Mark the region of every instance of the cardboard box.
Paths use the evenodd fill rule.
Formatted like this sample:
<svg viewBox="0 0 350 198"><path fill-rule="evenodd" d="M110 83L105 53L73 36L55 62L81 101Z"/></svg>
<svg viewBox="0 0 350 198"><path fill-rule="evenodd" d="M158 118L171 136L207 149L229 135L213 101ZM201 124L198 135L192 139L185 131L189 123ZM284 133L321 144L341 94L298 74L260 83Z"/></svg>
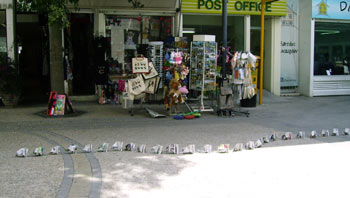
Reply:
<svg viewBox="0 0 350 198"><path fill-rule="evenodd" d="M215 35L193 35L193 41L214 41L215 43Z"/></svg>

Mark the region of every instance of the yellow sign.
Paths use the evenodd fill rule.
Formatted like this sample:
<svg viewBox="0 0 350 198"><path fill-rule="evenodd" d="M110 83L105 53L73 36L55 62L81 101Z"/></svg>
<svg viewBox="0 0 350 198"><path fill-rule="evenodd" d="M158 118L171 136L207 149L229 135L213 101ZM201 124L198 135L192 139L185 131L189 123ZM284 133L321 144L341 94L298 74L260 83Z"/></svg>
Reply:
<svg viewBox="0 0 350 198"><path fill-rule="evenodd" d="M181 9L182 13L205 14L222 14L222 0L182 0L182 5ZM228 0L227 6L227 10L228 14L239 15L261 15L261 0ZM270 2L266 3L265 10L265 15L276 16L285 16L287 12L287 0L280 0L278 1Z"/></svg>

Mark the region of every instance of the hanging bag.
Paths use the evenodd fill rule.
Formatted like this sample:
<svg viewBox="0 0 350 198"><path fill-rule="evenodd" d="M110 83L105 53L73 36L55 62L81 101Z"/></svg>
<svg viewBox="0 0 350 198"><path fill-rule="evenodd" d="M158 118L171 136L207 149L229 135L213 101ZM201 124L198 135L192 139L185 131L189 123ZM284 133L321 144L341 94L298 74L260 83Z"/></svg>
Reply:
<svg viewBox="0 0 350 198"><path fill-rule="evenodd" d="M136 77L136 78L128 80L128 91L130 94L137 95L141 93L146 90L145 84L143 79L140 75Z"/></svg>
<svg viewBox="0 0 350 198"><path fill-rule="evenodd" d="M151 62L149 62L149 71L148 73L144 73L142 74L144 79L146 80L149 79L153 78L157 76L158 76L158 72L157 71L154 67L153 63Z"/></svg>
<svg viewBox="0 0 350 198"><path fill-rule="evenodd" d="M134 74L141 73L149 73L149 70L148 59L144 57L138 57L136 58L132 58L132 71Z"/></svg>

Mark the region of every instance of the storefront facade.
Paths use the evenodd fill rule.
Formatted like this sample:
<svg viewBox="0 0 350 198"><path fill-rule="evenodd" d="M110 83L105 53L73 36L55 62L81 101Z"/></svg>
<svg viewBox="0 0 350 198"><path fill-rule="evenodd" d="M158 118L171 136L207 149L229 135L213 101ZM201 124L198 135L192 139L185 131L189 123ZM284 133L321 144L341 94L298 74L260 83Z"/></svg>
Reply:
<svg viewBox="0 0 350 198"><path fill-rule="evenodd" d="M127 0L118 1L108 0L103 1L85 0L80 0L79 4L80 10L73 13L90 13L93 17L93 33L95 37L103 36L109 39L114 46L108 54L115 59L125 67L127 66L123 59L129 52L135 55L138 51L118 47L118 42L126 39L130 33L134 38L134 42L140 46L149 42L156 41L165 41L168 35L183 37L188 37L191 42L193 34L204 34L215 35L218 43L222 42L221 13L222 0L218 0L214 1L210 0L163 0L150 1L140 0L144 7L134 9ZM256 55L260 55L260 0L238 1L228 1L228 42L234 51L250 51ZM287 12L287 0L280 0L266 5L265 30L265 58L264 81L264 88L276 95L280 95L281 61L281 32L282 16L285 16Z"/></svg>
<svg viewBox="0 0 350 198"><path fill-rule="evenodd" d="M235 1L228 1L228 45L234 51L250 51L256 55L260 56L260 27L261 1L257 0L241 1L237 0ZM285 16L287 12L287 1L284 0L266 4L265 31L265 60L264 83L264 88L276 95L280 95L281 59L281 48L280 44L281 40L281 30L282 16ZM179 36L191 38L193 34L204 34L215 35L218 43L222 42L222 19L221 15L222 5L222 1L218 0L214 1L210 0L182 0L180 22L180 27Z"/></svg>
<svg viewBox="0 0 350 198"><path fill-rule="evenodd" d="M76 30L72 29L70 35L64 36L70 36L73 44L73 48L77 48L70 51L80 52L85 51L84 57L89 56L91 50L86 49L90 47L94 47L96 40L100 37L106 39L107 43L106 55L105 59L109 61L112 60L118 63L117 69L112 71L109 75L120 76L130 73L130 62L131 58L139 54L147 55L143 47L150 42L160 41L165 42L168 35L174 35L178 34L179 0L162 0L148 1L144 0L138 1L145 7L139 8L135 8L126 0L115 1L113 0L105 0L101 1L93 0L79 0L79 10L77 11L71 8L73 19L85 18L91 26L86 28L91 32L85 37L92 38L91 46L84 47L79 44L73 43L75 38L82 37L73 33L79 31L80 22L72 23L72 27L77 26ZM80 59L72 62L73 74L72 78L73 86L69 88L74 96L84 86L85 79L90 79L91 74L86 71L86 66L89 62L81 62ZM91 84L86 91L80 91L79 95L91 95ZM76 75L85 72L87 77ZM100 93L100 89L96 86L95 93ZM89 24L82 24L86 27ZM92 81L99 81L97 78ZM89 70L94 72L94 69ZM96 57L92 57L94 60Z"/></svg>
<svg viewBox="0 0 350 198"><path fill-rule="evenodd" d="M14 17L13 4L13 0L0 0L0 21L1 25L0 36L0 52L3 53L7 53L9 57L13 59L15 58L14 37L14 31L15 33L14 26Z"/></svg>
<svg viewBox="0 0 350 198"><path fill-rule="evenodd" d="M350 51L350 40L349 36L350 30L350 16L349 14L350 2L337 0L332 1L316 0L311 1L300 1L300 14L299 18L300 22L300 37L299 44L300 54L304 55L299 57L300 73L300 81L299 92L305 95L309 96L346 95L350 95L350 77L349 73Z"/></svg>

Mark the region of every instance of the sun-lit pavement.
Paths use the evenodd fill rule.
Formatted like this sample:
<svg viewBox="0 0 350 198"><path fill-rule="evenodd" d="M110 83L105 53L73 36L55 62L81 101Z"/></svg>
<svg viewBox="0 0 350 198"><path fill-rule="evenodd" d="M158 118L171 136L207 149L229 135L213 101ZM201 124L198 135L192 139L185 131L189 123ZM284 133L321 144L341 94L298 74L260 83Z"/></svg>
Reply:
<svg viewBox="0 0 350 198"><path fill-rule="evenodd" d="M138 156L132 163L128 161L125 165L122 161L114 161L113 171L104 175L104 182L110 183L107 188L103 190L101 197L152 197L156 198L167 197L175 198L182 197L264 197L268 198L293 197L349 197L348 184L350 174L348 170L350 143L330 143L296 146L264 148L251 151L225 154L199 154L177 157L169 156L166 160L156 156ZM157 179L157 185L143 177L152 172ZM157 171L159 166L170 170ZM149 164L137 161L149 161ZM126 165L127 170L133 171L123 171Z"/></svg>
<svg viewBox="0 0 350 198"><path fill-rule="evenodd" d="M326 137L295 139L283 142L280 138L285 131L291 131L294 135L301 130L309 134L311 130L317 130L339 128L341 134L345 128L350 128L350 96L310 98L302 97L276 97L269 95L264 100L264 105L249 109L251 113L249 118L239 115L232 118L222 118L212 114L204 114L200 119L178 121L170 118L158 119L149 118L145 112L139 111L132 118L125 110L116 105L99 105L95 103L73 103L75 108L86 113L77 117L61 118L45 118L38 116L38 112L44 111L47 105L24 106L13 109L0 108L0 197L116 197L120 198L149 197L316 197L350 197L346 187L349 176L348 163L350 136ZM165 146L174 143L183 147L189 144L195 144L197 149L206 144L212 144L215 151L219 144L228 143L232 147L237 143L245 143L251 140L255 141L263 136L270 135L275 132L279 135L279 140L265 145L260 149L235 153L221 154L216 153L187 155L155 155L150 152L150 147L159 144ZM146 155L135 152L110 152L104 153L47 155L41 157L15 158L15 151L25 146L32 152L35 147L43 146L46 154L54 145L60 145L65 148L71 144L78 144L79 150L86 144L93 144L94 150L105 141L111 145L116 141L132 142L137 145L146 144L148 149ZM162 106L152 105L152 109L161 110Z"/></svg>

